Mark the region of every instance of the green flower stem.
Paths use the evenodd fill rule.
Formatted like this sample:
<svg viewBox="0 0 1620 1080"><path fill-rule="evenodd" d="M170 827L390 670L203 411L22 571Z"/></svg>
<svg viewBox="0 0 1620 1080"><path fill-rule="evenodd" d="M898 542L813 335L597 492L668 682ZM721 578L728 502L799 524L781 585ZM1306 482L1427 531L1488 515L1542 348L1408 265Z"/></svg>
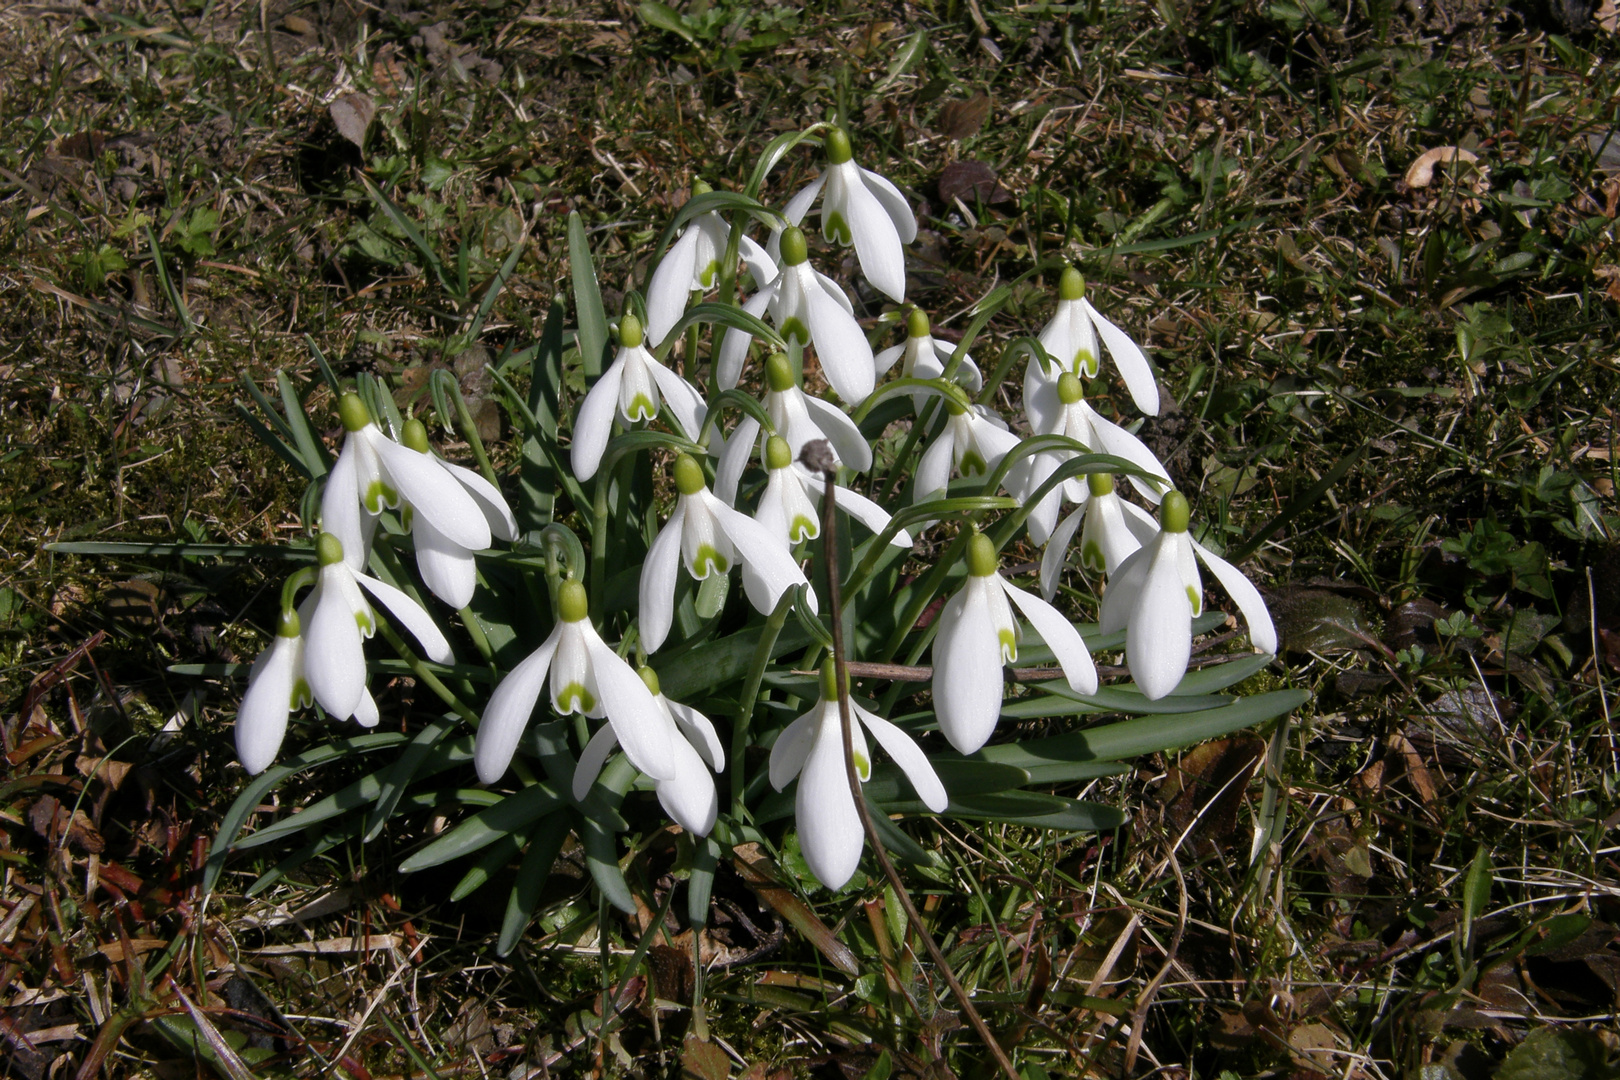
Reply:
<svg viewBox="0 0 1620 1080"><path fill-rule="evenodd" d="M477 431L476 424L467 406L458 384L454 378L446 378L444 381L454 401L459 422L462 432L472 451L480 471L489 482L498 489L499 481Z"/></svg>
<svg viewBox="0 0 1620 1080"><path fill-rule="evenodd" d="M774 610L766 619L745 679L734 724L730 754L731 778L731 795L734 814L741 807L747 778L744 765L752 718L765 671L770 663L775 644L791 611L794 600L794 590L790 589L784 592Z"/></svg>
<svg viewBox="0 0 1620 1080"><path fill-rule="evenodd" d="M439 679L437 675L429 669L426 663L414 653L394 629L380 617L377 621L378 631L411 669L417 679L431 690L462 719L476 729L481 719L479 715Z"/></svg>
<svg viewBox="0 0 1620 1080"><path fill-rule="evenodd" d="M463 625L477 650L486 663L493 665L493 652L486 635L476 616L469 605L459 610L458 615Z"/></svg>
<svg viewBox="0 0 1620 1080"><path fill-rule="evenodd" d="M888 641L883 646L879 658L883 662L891 661L923 612L943 587L951 570L962 557L968 538L973 532L963 529L958 534L944 554L921 580L919 589L903 613Z"/></svg>
<svg viewBox="0 0 1620 1080"><path fill-rule="evenodd" d="M296 595L301 589L313 585L318 578L318 570L314 567L303 567L288 577L284 583L281 596L281 608L283 612L296 611Z"/></svg>
<svg viewBox="0 0 1620 1080"><path fill-rule="evenodd" d="M880 495L876 496L875 501L880 505L886 505L892 496L906 464L915 460L915 449L924 431L932 430L942 406L942 399L932 399L924 405L922 414L911 428L884 480Z"/></svg>

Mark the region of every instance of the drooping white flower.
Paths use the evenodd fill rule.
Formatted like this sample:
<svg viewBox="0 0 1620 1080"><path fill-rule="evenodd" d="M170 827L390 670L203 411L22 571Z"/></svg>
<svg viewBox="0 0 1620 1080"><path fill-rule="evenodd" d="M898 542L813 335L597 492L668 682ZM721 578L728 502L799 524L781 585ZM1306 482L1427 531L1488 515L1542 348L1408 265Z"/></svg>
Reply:
<svg viewBox="0 0 1620 1080"><path fill-rule="evenodd" d="M314 699L304 673L304 647L298 613L284 610L280 614L276 639L256 659L250 671L248 685L238 710L234 732L238 758L249 775L259 774L272 763L283 741L291 709L308 707Z"/></svg>
<svg viewBox="0 0 1620 1080"><path fill-rule="evenodd" d="M797 776L799 781L795 801L796 823L801 849L810 870L825 887L837 890L850 880L858 866L866 839L848 782L844 754L843 730L831 660L822 665L822 694L816 706L784 728L771 749L768 778L779 792ZM862 728L871 735L904 772L922 802L937 814L948 808L948 795L925 754L905 731L851 701L853 754L858 776L863 783L871 777L871 759Z"/></svg>
<svg viewBox="0 0 1620 1080"><path fill-rule="evenodd" d="M727 505L707 489L702 469L695 460L685 454L676 457L673 470L678 496L676 508L650 547L640 577L638 620L642 642L649 653L662 646L672 625L678 569L683 561L692 578L703 581L712 572L727 573L734 563L742 563L744 591L753 607L765 614L772 612L784 591L808 582L784 541L744 514Z"/></svg>
<svg viewBox="0 0 1620 1080"><path fill-rule="evenodd" d="M1040 344L1057 362L1061 370L1076 373L1084 372L1088 378L1096 378L1100 369L1099 335L1113 358L1138 408L1148 415L1157 415L1159 410L1158 388L1145 354L1126 333L1099 313L1085 297L1085 280L1073 267L1065 269L1060 281L1058 306L1053 318L1039 335ZM1042 364L1031 363L1026 379L1037 377L1055 381L1057 372L1047 372ZM1029 398L1029 386L1026 380L1026 403Z"/></svg>
<svg viewBox="0 0 1620 1080"><path fill-rule="evenodd" d="M983 406L965 404L952 395L942 395L948 419L946 426L932 442L919 461L915 475L915 502L920 503L944 495L953 471L967 477L990 473L1020 441L993 412ZM1022 489L1015 474L1009 474L1007 487L1011 491ZM1027 469L1027 462L1019 464Z"/></svg>
<svg viewBox="0 0 1620 1080"><path fill-rule="evenodd" d="M661 398L666 399L683 435L696 438L707 410L702 395L685 380L659 362L645 346L640 319L628 313L621 318L619 330L620 346L615 360L591 388L580 407L574 428L571 460L578 480L588 480L595 474L609 440L615 416L626 425L655 418L659 415Z"/></svg>
<svg viewBox="0 0 1620 1080"><path fill-rule="evenodd" d="M401 445L384 434L373 421L364 402L354 393L345 393L339 401L339 412L346 434L343 447L327 479L321 502L321 528L341 542L348 566L357 573L366 567L377 516L386 508L399 508L402 500L412 507L415 522L462 551L481 551L491 546L491 526L480 501L446 464L429 453Z"/></svg>
<svg viewBox="0 0 1620 1080"><path fill-rule="evenodd" d="M855 318L852 305L837 284L810 268L804 234L796 227L787 227L781 238L782 267L779 276L759 289L742 307L757 318L767 313L783 338L796 337L803 343L812 344L828 383L844 402L853 407L869 396L875 385L874 357L869 343ZM737 386L752 337L742 330L729 329L723 339L716 363L716 377L722 389L731 389Z"/></svg>
<svg viewBox="0 0 1620 1080"><path fill-rule="evenodd" d="M659 801L670 817L685 829L697 835L707 835L717 819L718 805L714 774L724 770L725 756L712 722L698 710L669 700L660 691L657 674L649 667L641 667L638 673L680 737L671 739L673 777L653 783ZM578 801L585 798L619 739L612 724L606 724L595 733L581 755L573 779L573 794Z"/></svg>
<svg viewBox="0 0 1620 1080"><path fill-rule="evenodd" d="M807 442L825 438L832 447L838 464L862 473L871 468L872 448L853 421L840 409L828 402L806 393L797 383L791 363L785 355L776 352L767 358L765 407L775 433L786 440L795 463ZM714 493L729 505L735 505L737 487L757 440L761 454L766 446L759 420L746 414L726 441L717 464Z"/></svg>
<svg viewBox="0 0 1620 1080"><path fill-rule="evenodd" d="M1239 570L1190 537L1188 530L1190 512L1186 498L1172 490L1161 501L1159 533L1119 564L1104 595L1101 610L1101 629L1104 634L1126 630L1126 660L1134 681L1148 699L1159 699L1172 692L1185 674L1190 657L1192 619L1202 611L1203 591L1197 562L1202 561L1237 604L1247 624L1252 644L1263 652L1275 653L1278 645L1275 628L1260 593Z"/></svg>
<svg viewBox="0 0 1620 1080"><path fill-rule="evenodd" d="M362 586L419 643L428 659L441 664L454 663L451 647L430 616L407 593L349 567L341 541L331 533L322 532L316 546L319 569L314 590L300 608L304 645L302 659L305 678L313 698L335 720L354 718L365 727L378 723L377 707L368 690L363 641L375 633L377 617L362 591Z"/></svg>
<svg viewBox="0 0 1620 1080"><path fill-rule="evenodd" d="M907 378L933 379L941 376L956 347L953 343L932 337L928 316L921 309L915 308L907 316L907 338L903 344L886 349L876 355L876 374L880 379L900 360L901 376ZM970 356L963 355L954 373L955 381L970 391L977 392L983 385L982 374ZM923 390L912 393L914 408L920 412L927 395Z"/></svg>
<svg viewBox="0 0 1620 1080"><path fill-rule="evenodd" d="M709 212L694 218L666 252L653 274L647 290L647 338L655 348L683 316L690 292L715 288L721 268L720 261L728 248L730 227L717 212ZM768 284L778 273L773 258L761 245L744 235L739 237L739 252L759 285ZM713 189L701 181L693 181L691 192L694 198Z"/></svg>
<svg viewBox="0 0 1620 1080"><path fill-rule="evenodd" d="M479 779L493 784L506 772L549 674L552 708L561 715L579 712L591 718L605 718L632 764L657 782L675 779L675 737L669 716L631 666L604 642L590 621L586 589L576 581L564 581L558 591L558 619L550 636L497 686L486 707L475 738L474 761Z"/></svg>
<svg viewBox="0 0 1620 1080"><path fill-rule="evenodd" d="M946 604L939 615L939 628L933 646L933 698L940 729L959 752L972 755L989 740L1000 714L1003 690L1003 665L1017 660L1018 631L1009 598L1053 653L1069 686L1078 693L1094 693L1098 684L1096 669L1079 633L1065 617L1044 600L1009 584L999 575L996 548L987 536L974 532L967 547L968 580Z"/></svg>
<svg viewBox="0 0 1620 1080"><path fill-rule="evenodd" d="M1050 601L1055 594L1068 549L1076 531L1080 531L1081 564L1088 572L1112 578L1123 561L1158 534L1158 525L1148 513L1118 496L1112 477L1104 472L1087 475L1087 498L1078 509L1057 525L1043 553L1040 569L1040 580L1043 597Z"/></svg>
<svg viewBox="0 0 1620 1080"><path fill-rule="evenodd" d="M853 244L862 273L873 286L897 302L903 302L906 284L903 246L916 240L917 221L904 195L887 179L854 163L849 137L842 129L832 129L825 140L827 168L789 201L783 215L792 225L799 225L818 194L822 194L821 227L825 240L847 246Z"/></svg>
<svg viewBox="0 0 1620 1080"><path fill-rule="evenodd" d="M825 492L824 483L813 479L793 454L786 439L771 435L766 444L767 481L753 518L791 546L820 535L819 503ZM877 534L889 525L890 516L872 501L842 485L834 486L837 507ZM912 547L913 539L907 531L901 529L891 541L895 546Z"/></svg>
<svg viewBox="0 0 1620 1080"><path fill-rule="evenodd" d="M454 608L463 608L471 601L476 585L476 566L473 552L442 533L435 524L443 515L425 512L413 504L407 503L418 568L425 583L434 594ZM509 542L517 538L516 518L498 489L478 473L443 460L430 452L425 424L414 419L407 421L402 432L402 443L408 448L422 453L448 473L472 499L484 518L493 537Z"/></svg>
<svg viewBox="0 0 1620 1080"><path fill-rule="evenodd" d="M1138 479L1136 486L1149 501L1157 504L1161 491L1172 486L1167 470L1147 446L1134 435L1098 414L1085 402L1079 377L1065 370L1054 380L1026 375L1024 408L1034 434L1058 434L1074 440L1092 451L1124 458L1159 481ZM1028 520L1031 537L1036 544L1045 544L1054 527L1063 499L1080 503L1085 498L1084 485L1077 476L1052 489L1030 513ZM1029 495L1060 465L1074 456L1074 451L1056 450L1036 454L1032 463ZM1039 371L1039 362L1030 362L1029 371Z"/></svg>

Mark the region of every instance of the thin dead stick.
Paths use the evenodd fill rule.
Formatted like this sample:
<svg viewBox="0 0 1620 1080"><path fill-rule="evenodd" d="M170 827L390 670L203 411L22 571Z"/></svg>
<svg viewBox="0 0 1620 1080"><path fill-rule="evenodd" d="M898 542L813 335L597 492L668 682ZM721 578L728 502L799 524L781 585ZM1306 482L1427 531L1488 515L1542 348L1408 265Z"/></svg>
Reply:
<svg viewBox="0 0 1620 1080"><path fill-rule="evenodd" d="M842 730L846 774L850 791L866 837L884 874L930 956L982 1042L992 1054L1008 1080L1022 1080L1019 1074L979 1013L931 935L876 832L866 804L853 753L853 715L849 699L849 675L843 633L836 541L836 459L827 440L815 440L805 445L799 459L807 468L823 476L822 538L829 585L831 630L836 686Z"/></svg>

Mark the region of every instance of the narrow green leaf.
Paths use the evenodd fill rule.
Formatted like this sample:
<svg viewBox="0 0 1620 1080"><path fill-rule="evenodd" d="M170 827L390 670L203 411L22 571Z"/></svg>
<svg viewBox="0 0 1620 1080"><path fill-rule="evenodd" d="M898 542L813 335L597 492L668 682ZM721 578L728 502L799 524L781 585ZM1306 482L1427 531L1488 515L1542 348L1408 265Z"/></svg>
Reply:
<svg viewBox="0 0 1620 1080"><path fill-rule="evenodd" d="M362 840L368 843L375 840L392 816L403 793L417 776L428 776L440 771L440 762L445 767L471 760L473 736L466 736L441 749L440 742L461 724L458 717L445 717L426 724L396 760L379 778L380 782L373 806L367 813L367 820Z"/></svg>
<svg viewBox="0 0 1620 1080"><path fill-rule="evenodd" d="M254 435L280 457L305 475L306 479L313 479L303 459L295 449L273 433L239 400L234 402L234 406L240 418L247 424Z"/></svg>
<svg viewBox="0 0 1620 1080"><path fill-rule="evenodd" d="M228 544L94 541L64 541L44 545L45 550L62 554L155 558L166 557L218 558L234 559L267 558L299 563L314 562L315 551L313 546L295 545L248 545Z"/></svg>
<svg viewBox="0 0 1620 1080"><path fill-rule="evenodd" d="M278 370L276 375L287 423L292 432L300 455L306 463L306 469L312 477L317 480L326 475L329 468L324 448L306 414L301 400L291 380L284 371Z"/></svg>
<svg viewBox="0 0 1620 1080"><path fill-rule="evenodd" d="M584 224L577 211L571 211L568 220L569 257L578 326L576 335L585 377L591 381L602 373L609 343L609 329Z"/></svg>
<svg viewBox="0 0 1620 1080"><path fill-rule="evenodd" d="M1370 444L1363 444L1342 458L1319 480L1299 496L1292 499L1262 527L1239 545L1226 551L1225 558L1234 564L1241 562L1260 547L1263 543L1323 497L1331 488L1342 480L1362 457Z"/></svg>
<svg viewBox="0 0 1620 1080"><path fill-rule="evenodd" d="M546 783L536 783L473 815L405 860L400 867L400 873L410 873L436 866L477 850L529 824L564 804L565 800Z"/></svg>
<svg viewBox="0 0 1620 1080"><path fill-rule="evenodd" d="M553 814L541 820L532 836L509 897L497 943L497 955L506 956L513 950L527 928L539 903L547 878L570 832L573 817L568 814Z"/></svg>
<svg viewBox="0 0 1620 1080"><path fill-rule="evenodd" d="M1147 716L1019 744L1022 750L1036 758L1060 762L1121 761L1197 743L1275 719L1310 700L1309 690L1277 690L1244 698L1216 708L1176 714Z"/></svg>
<svg viewBox="0 0 1620 1080"><path fill-rule="evenodd" d="M877 94L885 91L916 64L925 53L928 45L928 36L926 30L918 28L902 45L889 65L885 78L873 86L873 93Z"/></svg>
<svg viewBox="0 0 1620 1080"><path fill-rule="evenodd" d="M483 853L473 866L469 868L451 892L449 901L458 902L488 882L489 878L522 852L528 843L533 831L532 827L505 834L484 848ZM551 816L567 816L555 814Z"/></svg>
<svg viewBox="0 0 1620 1080"><path fill-rule="evenodd" d="M700 324L710 324L740 331L779 349L785 348L785 343L777 331L759 318L748 313L738 306L712 302L703 302L688 308L682 317L668 333L656 354L661 358L666 356L688 327Z"/></svg>
<svg viewBox="0 0 1620 1080"><path fill-rule="evenodd" d="M418 250L446 293L459 300L465 298L447 275L439 256L410 218L403 213L367 176L361 174L360 179L368 195L383 214Z"/></svg>

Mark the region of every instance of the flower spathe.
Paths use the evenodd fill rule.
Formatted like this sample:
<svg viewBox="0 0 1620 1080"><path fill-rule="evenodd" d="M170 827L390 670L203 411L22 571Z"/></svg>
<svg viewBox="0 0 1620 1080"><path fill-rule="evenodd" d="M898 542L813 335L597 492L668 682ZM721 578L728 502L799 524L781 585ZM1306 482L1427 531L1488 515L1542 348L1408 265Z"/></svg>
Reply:
<svg viewBox="0 0 1620 1080"><path fill-rule="evenodd" d="M660 345L682 316L691 292L709 290L715 286L721 269L720 261L729 246L730 228L718 213L710 211L693 219L660 261L648 285L646 336L654 347ZM743 234L739 239L739 252L759 285L768 284L777 274L775 262L765 248ZM692 197L708 193L711 189L699 180L692 184Z"/></svg>
<svg viewBox="0 0 1620 1080"><path fill-rule="evenodd" d="M802 852L811 871L824 886L837 890L849 881L858 866L866 840L845 770L843 727L830 660L822 666L822 692L816 706L784 728L771 749L768 777L778 792L798 776L795 804L796 824ZM853 752L857 775L863 783L871 777L871 760L863 731L868 732L903 771L923 803L936 814L947 810L948 795L923 751L902 729L851 701Z"/></svg>
<svg viewBox="0 0 1620 1080"><path fill-rule="evenodd" d="M727 505L707 489L702 469L695 460L685 454L676 457L673 470L678 495L676 508L652 544L643 566L639 590L639 624L642 643L649 653L661 647L672 627L678 568L682 562L695 580L703 580L712 572L727 573L735 562L742 563L744 590L753 606L763 613L770 614L786 590L809 583L792 556L787 544L753 519Z"/></svg>
<svg viewBox="0 0 1620 1080"><path fill-rule="evenodd" d="M1156 700L1171 693L1185 674L1190 657L1192 618L1202 611L1202 583L1197 564L1202 561L1237 604L1247 624L1252 645L1266 653L1276 653L1278 638L1267 608L1257 589L1239 570L1190 537L1188 530L1190 514L1186 498L1173 490L1161 501L1159 533L1119 565L1104 595L1101 610L1101 630L1104 634L1126 630L1126 660L1132 677L1147 698Z"/></svg>
<svg viewBox="0 0 1620 1080"><path fill-rule="evenodd" d="M1100 370L1099 336L1108 350L1138 408L1148 415L1157 415L1159 410L1159 391L1146 355L1126 333L1099 313L1085 297L1085 281L1077 271L1069 266L1060 279L1058 306L1054 316L1038 336L1041 345L1057 362L1061 371L1082 372L1089 378L1095 378ZM1049 372L1039 362L1031 362L1026 373L1026 401L1028 397L1028 380L1039 378L1054 380L1059 372Z"/></svg>
<svg viewBox="0 0 1620 1080"><path fill-rule="evenodd" d="M419 644L430 661L442 664L454 663L453 651L430 615L403 591L348 567L341 541L330 533L320 534L316 547L319 568L314 590L299 608L304 644L302 658L305 677L314 700L335 720L354 718L365 727L378 723L378 709L368 690L363 641L375 634L376 616L362 590L374 597Z"/></svg>
<svg viewBox="0 0 1620 1080"><path fill-rule="evenodd" d="M571 461L577 478L583 481L594 476L610 438L615 415L625 425L655 419L660 413L661 394L675 416L682 434L695 439L706 413L706 404L696 389L657 360L645 346L641 322L629 313L620 319L619 349L614 361L588 392L579 409L574 428Z"/></svg>
<svg viewBox="0 0 1620 1080"><path fill-rule="evenodd" d="M431 592L457 610L470 604L476 585L476 566L473 552L442 532L436 524L443 515L424 511L414 504L408 504L411 511L409 518L418 569ZM493 537L509 542L517 537L517 525L515 516L498 489L478 473L438 458L429 451L426 427L418 420L412 419L403 426L402 441L407 448L423 453L446 472L471 498L483 516Z"/></svg>
<svg viewBox="0 0 1620 1080"><path fill-rule="evenodd" d="M680 737L670 739L672 777L653 782L659 802L674 821L695 835L708 835L718 816L718 801L713 774L724 770L725 754L711 720L696 709L671 701L661 693L657 675L651 668L643 667L637 672ZM581 755L571 784L575 799L584 800L607 759L620 740L611 722L595 732Z"/></svg>
<svg viewBox="0 0 1620 1080"><path fill-rule="evenodd" d="M1003 689L1003 666L1017 659L1018 629L1011 609L1014 604L1053 653L1070 688L1080 693L1094 693L1098 685L1097 672L1086 647L1076 628L1047 602L1008 583L1000 574L995 546L985 534L974 532L967 543L968 581L945 605L939 617L939 629L933 645L933 697L940 729L960 754L973 754L987 742L1000 715Z"/></svg>
<svg viewBox="0 0 1620 1080"><path fill-rule="evenodd" d="M475 738L474 761L478 777L487 784L498 781L509 765L549 675L553 710L562 715L578 712L592 718L606 718L615 737L634 766L658 782L675 778L672 726L670 718L632 667L604 642L589 620L585 588L576 581L564 581L558 591L558 622L542 645L516 666L496 688L485 710Z"/></svg>
<svg viewBox="0 0 1620 1080"><path fill-rule="evenodd" d="M426 524L433 534L463 551L487 550L492 540L490 519L480 501L449 465L423 450L409 448L387 437L373 421L364 402L354 393L345 393L339 401L339 412L347 437L327 479L321 502L321 528L341 542L348 566L358 572L366 567L377 516L386 508L399 508L402 500L411 506L415 521Z"/></svg>
<svg viewBox="0 0 1620 1080"><path fill-rule="evenodd" d="M1087 476L1087 497L1080 507L1056 526L1043 553L1039 574L1043 597L1049 601L1054 597L1068 548L1076 531L1080 531L1081 565L1090 573L1112 577L1124 560L1157 535L1158 525L1146 511L1120 498L1110 474L1094 473Z"/></svg>
<svg viewBox="0 0 1620 1080"><path fill-rule="evenodd" d="M813 345L827 382L844 402L854 406L870 395L875 385L875 360L869 343L855 318L852 304L835 283L813 270L808 263L808 249L802 231L790 226L781 237L782 268L777 278L762 286L742 307L757 318L768 311L774 324L784 338L793 337ZM752 337L744 331L730 328L723 338L716 362L716 377L723 390L737 386Z"/></svg>
<svg viewBox="0 0 1620 1080"><path fill-rule="evenodd" d="M251 668L248 685L238 710L234 731L238 759L250 775L257 775L273 762L284 738L291 708L305 708L314 702L305 676L303 662L304 647L299 616L295 611L281 611L276 639L258 657Z"/></svg>
<svg viewBox="0 0 1620 1080"><path fill-rule="evenodd" d="M873 286L897 302L904 302L906 285L903 246L914 241L918 231L915 217L904 195L889 181L877 173L855 165L848 134L835 127L825 139L827 168L789 201L783 215L792 225L799 225L818 194L822 195L821 226L825 240L847 246L853 244L862 273Z"/></svg>

